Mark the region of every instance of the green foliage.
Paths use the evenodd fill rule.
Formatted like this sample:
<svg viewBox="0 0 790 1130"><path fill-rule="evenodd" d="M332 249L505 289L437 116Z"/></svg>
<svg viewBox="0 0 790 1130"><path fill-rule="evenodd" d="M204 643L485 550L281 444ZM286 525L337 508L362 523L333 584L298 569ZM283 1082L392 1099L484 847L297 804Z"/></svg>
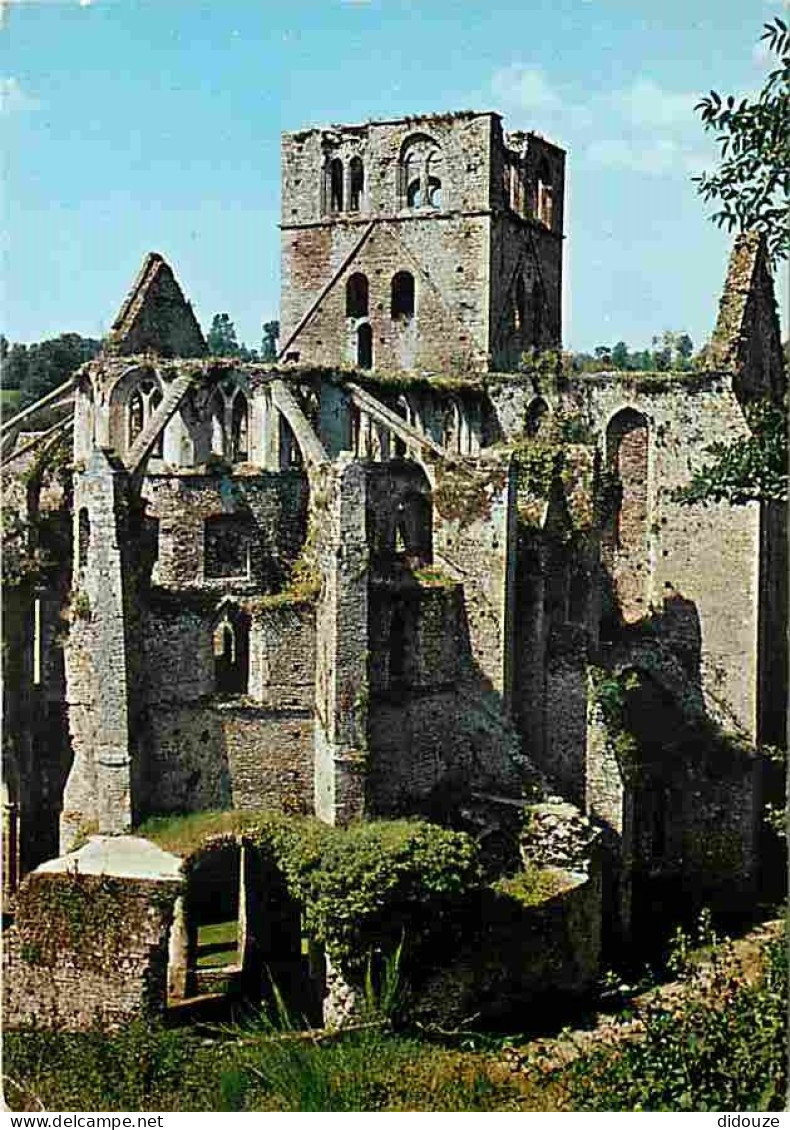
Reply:
<svg viewBox="0 0 790 1130"><path fill-rule="evenodd" d="M600 345L591 353L579 352L566 354L564 358L565 372L576 373L621 372L643 373L688 372L693 366L693 341L685 331L665 330L659 335L652 336L652 349L630 350L626 342L619 340L614 346Z"/></svg>
<svg viewBox="0 0 790 1130"><path fill-rule="evenodd" d="M10 344L4 338L0 353L2 388L18 390L18 408L22 409L32 404L65 382L80 365L96 356L102 345L98 340L83 337L75 333L65 333L57 337L28 345L17 343Z"/></svg>
<svg viewBox="0 0 790 1130"><path fill-rule="evenodd" d="M91 608L89 596L84 590L78 590L73 593L70 604L72 614L75 618L87 620L91 619Z"/></svg>
<svg viewBox="0 0 790 1130"><path fill-rule="evenodd" d="M629 692L637 689L639 685L639 675L633 671L617 673L594 667L589 669L594 697L600 711L614 755L622 772L628 774L633 771L638 750L637 739L628 731L626 719L627 696Z"/></svg>
<svg viewBox="0 0 790 1130"><path fill-rule="evenodd" d="M715 201L719 206L712 216L714 222L730 231L751 229L765 233L770 256L774 263L787 257L790 246L790 96L790 33L784 21L778 17L766 25L761 39L777 57L779 65L771 71L756 99L742 98L739 103L732 94L724 99L714 90L696 105L705 130L714 133L722 153L718 171L694 178L698 191L706 202Z"/></svg>
<svg viewBox="0 0 790 1130"><path fill-rule="evenodd" d="M433 500L439 513L446 519L456 521L465 526L475 521L487 518L490 514L492 492L504 486L505 474L503 469L498 467L487 474L471 471L457 467L449 467L439 464L437 468L437 485L434 491Z"/></svg>
<svg viewBox="0 0 790 1130"><path fill-rule="evenodd" d="M257 352L248 348L245 344L238 342L235 325L227 313L219 313L214 315L211 326L206 338L209 354L213 357L225 357L237 359L241 361L255 361L259 359Z"/></svg>
<svg viewBox="0 0 790 1130"><path fill-rule="evenodd" d="M768 402L760 402L749 409L747 416L751 430L749 434L730 442L720 442L709 446L706 451L714 459L695 473L690 483L675 492L675 498L686 505L725 501L733 505L742 505L755 500L763 501L786 502L788 495L788 424L785 410Z"/></svg>
<svg viewBox="0 0 790 1130"><path fill-rule="evenodd" d="M365 953L383 939L398 937L407 921L413 922L415 914L432 904L435 915L443 901L460 896L480 882L476 845L469 836L418 820L371 821L342 828L327 825L317 819L266 813L206 813L191 817L149 821L139 830L164 848L189 855L188 867L198 863L202 851L211 851L211 836L240 836L257 845L283 877L290 894L302 907L305 932L337 956L364 962Z"/></svg>
<svg viewBox="0 0 790 1130"><path fill-rule="evenodd" d="M63 949L68 950L77 964L89 968L101 968L123 950L138 918L145 918L154 907L165 908L172 900L171 893L160 884L139 882L131 894L128 882L109 876L83 875L69 872L38 875L20 891L17 906L22 940L28 947L28 957L34 964L54 965ZM28 935L28 924L46 923L46 931Z"/></svg>
<svg viewBox="0 0 790 1130"><path fill-rule="evenodd" d="M715 941L711 961L687 972L683 999L671 1001L655 1000L636 1015L644 1029L636 1039L602 1047L578 1058L563 1072L571 1109L582 1111L759 1111L784 1109L787 1080L787 951L784 937L768 944L764 976L757 984L748 984L726 948Z"/></svg>
<svg viewBox="0 0 790 1130"><path fill-rule="evenodd" d="M275 361L277 357L277 344L280 333L280 323L277 319L263 324L263 334L260 357L262 361Z"/></svg>
<svg viewBox="0 0 790 1130"><path fill-rule="evenodd" d="M562 870L550 868L533 868L526 868L512 876L507 876L497 880L492 886L494 890L514 900L523 906L535 906L567 890L569 883L568 874Z"/></svg>
<svg viewBox="0 0 790 1130"><path fill-rule="evenodd" d="M32 1030L4 1033L4 1096L11 1110L171 1111L492 1111L524 1109L517 1081L502 1078L490 1057L449 1050L373 1027L327 1037L320 1034L298 1034L271 1023L228 1031L223 1038L207 1039L183 1030L168 1030L135 1022L120 1032L72 1034Z"/></svg>
<svg viewBox="0 0 790 1130"><path fill-rule="evenodd" d="M19 409L20 390L15 388L13 389L0 388L0 414L4 420L12 417Z"/></svg>
<svg viewBox="0 0 790 1130"><path fill-rule="evenodd" d="M368 956L365 972L364 985L365 1014L373 1019L380 1019L389 1023L399 1022L404 1014L408 994L401 967L405 935L404 931L398 944L392 952L383 955L377 976L372 951Z"/></svg>

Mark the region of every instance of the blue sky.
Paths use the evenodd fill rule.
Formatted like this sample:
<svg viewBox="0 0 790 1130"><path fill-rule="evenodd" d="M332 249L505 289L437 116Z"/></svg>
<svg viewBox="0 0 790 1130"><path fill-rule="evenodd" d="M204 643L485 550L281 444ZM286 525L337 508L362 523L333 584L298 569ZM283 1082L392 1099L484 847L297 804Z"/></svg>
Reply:
<svg viewBox="0 0 790 1130"><path fill-rule="evenodd" d="M214 312L228 311L247 344L259 345L261 322L277 315L279 303L279 131L314 124L468 108L500 110L507 128L536 129L569 149L564 344L578 350L623 339L636 349L665 329L686 330L699 346L712 329L730 241L712 225L689 177L715 162L716 150L692 111L698 96L711 88L740 94L759 89L769 64L758 43L762 22L788 11L784 0L431 0L291 0L284 4L257 0L0 0L2 19L3 268L2 329L11 340L29 341L71 330L96 337L106 332L147 250L160 250L172 264L206 329Z"/></svg>

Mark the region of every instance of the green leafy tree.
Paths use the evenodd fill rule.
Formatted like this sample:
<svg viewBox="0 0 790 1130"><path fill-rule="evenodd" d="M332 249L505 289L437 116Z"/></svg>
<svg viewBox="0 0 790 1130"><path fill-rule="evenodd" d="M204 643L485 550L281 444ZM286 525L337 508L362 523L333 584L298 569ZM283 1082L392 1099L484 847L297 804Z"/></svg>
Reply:
<svg viewBox="0 0 790 1130"><path fill-rule="evenodd" d="M705 129L716 133L722 151L719 171L696 178L698 190L705 200L716 200L720 206L711 218L729 230L750 229L764 233L774 266L790 253L790 33L784 21L778 18L765 26L762 38L780 62L770 73L756 100L742 99L738 105L733 95L724 100L714 90L697 105ZM677 493L680 500L689 503L727 501L737 506L751 501L786 502L788 493L788 446L786 406L761 402L746 412L751 433L730 443L713 444L708 450L713 459L695 474L690 484Z"/></svg>
<svg viewBox="0 0 790 1130"><path fill-rule="evenodd" d="M261 359L264 361L274 361L277 357L277 344L280 332L280 324L278 320L273 320L263 324L263 336L261 350Z"/></svg>
<svg viewBox="0 0 790 1130"><path fill-rule="evenodd" d="M742 98L739 103L733 94L723 98L715 91L702 98L696 107L705 129L715 134L721 151L721 160L717 171L694 178L698 191L705 201L715 202L718 206L711 219L729 231L752 229L765 233L770 257L774 264L787 256L790 249L790 47L790 32L784 21L778 17L765 26L761 39L777 57L779 63L770 73L756 99Z"/></svg>
<svg viewBox="0 0 790 1130"><path fill-rule="evenodd" d="M210 354L219 357L239 357L240 349L234 324L227 313L216 313L213 318L207 338L207 342Z"/></svg>
<svg viewBox="0 0 790 1130"><path fill-rule="evenodd" d="M786 502L788 494L788 453L787 420L784 408L762 401L750 409L747 416L751 430L749 434L729 443L712 444L707 450L713 459L694 475L690 484L678 492L679 499L687 504L726 501L734 505L742 505L751 501Z"/></svg>
<svg viewBox="0 0 790 1130"><path fill-rule="evenodd" d="M8 357L11 380L19 380L20 398L19 405L23 408L34 403L66 381L79 366L96 356L102 346L100 341L73 333L67 333L29 346L12 345Z"/></svg>
<svg viewBox="0 0 790 1130"><path fill-rule="evenodd" d="M623 370L627 369L629 360L629 352L627 344L622 341L618 341L615 345L611 353L611 358L613 366L618 370Z"/></svg>

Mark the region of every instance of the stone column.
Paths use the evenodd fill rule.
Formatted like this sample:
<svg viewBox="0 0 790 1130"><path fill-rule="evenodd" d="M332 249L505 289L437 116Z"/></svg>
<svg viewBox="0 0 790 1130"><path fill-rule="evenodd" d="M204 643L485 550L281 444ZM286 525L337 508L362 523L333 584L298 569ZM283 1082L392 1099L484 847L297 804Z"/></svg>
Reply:
<svg viewBox="0 0 790 1130"><path fill-rule="evenodd" d="M194 986L190 983L193 979L196 937L194 929L191 929L186 910L185 897L182 895L177 898L174 905L173 919L168 944L168 969L167 988L168 1004L183 1000L189 996Z"/></svg>
<svg viewBox="0 0 790 1130"><path fill-rule="evenodd" d="M123 531L121 527L127 480L126 470L111 463L106 454L95 449L85 471L74 476L75 563L79 563L79 515L87 510L89 535L87 546L83 546L83 564L75 574L72 613L74 621L66 656L67 689L74 761L64 795L61 848L67 851L78 826L90 824L103 833L118 834L129 831L132 824L132 786L128 686L129 681L125 589L130 580L125 574L122 550Z"/></svg>
<svg viewBox="0 0 790 1130"><path fill-rule="evenodd" d="M365 469L345 454L331 470L327 488L327 511L320 554L323 582L317 613L316 714L315 735L315 813L329 824L343 824L363 814L367 742L368 680L368 551L365 520L366 492Z"/></svg>

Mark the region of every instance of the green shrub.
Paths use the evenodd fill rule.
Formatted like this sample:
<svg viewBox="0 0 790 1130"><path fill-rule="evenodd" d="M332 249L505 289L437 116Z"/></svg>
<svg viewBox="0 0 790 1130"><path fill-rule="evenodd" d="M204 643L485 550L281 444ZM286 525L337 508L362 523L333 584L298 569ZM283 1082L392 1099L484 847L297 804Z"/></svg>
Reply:
<svg viewBox="0 0 790 1130"><path fill-rule="evenodd" d="M711 964L691 971L682 1003L656 1002L637 1015L645 1027L641 1037L601 1048L574 1061L563 1073L570 1108L581 1111L759 1111L784 1109L787 1080L787 951L784 937L768 944L764 976L758 984L746 984L724 947L716 946Z"/></svg>

